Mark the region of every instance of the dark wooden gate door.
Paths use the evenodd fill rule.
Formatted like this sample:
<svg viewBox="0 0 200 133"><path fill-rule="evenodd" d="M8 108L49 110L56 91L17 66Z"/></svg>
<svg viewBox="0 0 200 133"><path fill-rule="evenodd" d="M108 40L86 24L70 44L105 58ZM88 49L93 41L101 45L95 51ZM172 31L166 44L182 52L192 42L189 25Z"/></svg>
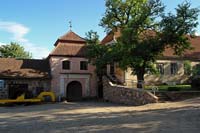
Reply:
<svg viewBox="0 0 200 133"><path fill-rule="evenodd" d="M9 88L8 86L9 90L9 98L11 99L15 99L22 94L27 92L28 90L28 84L9 84Z"/></svg>
<svg viewBox="0 0 200 133"><path fill-rule="evenodd" d="M67 96L67 101L80 101L82 98L82 87L80 82L76 81L73 81L69 83L67 87L67 92L66 90L67 94L66 93Z"/></svg>

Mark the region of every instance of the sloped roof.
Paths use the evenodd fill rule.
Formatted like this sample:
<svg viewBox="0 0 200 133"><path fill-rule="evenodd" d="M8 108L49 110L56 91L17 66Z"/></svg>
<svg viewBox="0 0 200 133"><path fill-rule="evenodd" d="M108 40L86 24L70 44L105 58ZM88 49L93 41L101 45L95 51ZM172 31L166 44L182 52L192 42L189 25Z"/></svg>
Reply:
<svg viewBox="0 0 200 133"><path fill-rule="evenodd" d="M111 32L109 33L102 39L101 44L104 45L109 42L111 42L114 38L114 34L115 33Z"/></svg>
<svg viewBox="0 0 200 133"><path fill-rule="evenodd" d="M86 53L86 45L84 44L68 43L59 42L58 44L50 54L50 56L62 56L77 57L84 57Z"/></svg>
<svg viewBox="0 0 200 133"><path fill-rule="evenodd" d="M183 56L184 58L199 59L200 59L200 36L197 36L193 38L189 37L191 45L191 47L194 49L190 50L185 51L184 55ZM177 58L179 57L173 54L174 53L173 49L169 48L168 48L163 52L163 56L166 57L170 57Z"/></svg>
<svg viewBox="0 0 200 133"><path fill-rule="evenodd" d="M70 29L70 31L63 35L64 36L59 37L55 44L53 45L57 46L59 42L63 42L74 43L78 43L83 44L81 43L86 43L86 40L81 37L72 31Z"/></svg>
<svg viewBox="0 0 200 133"><path fill-rule="evenodd" d="M86 40L85 40L81 37L72 31L69 31L69 32L62 36L56 41L54 50L48 55L51 56L61 56L78 57L85 57L86 51Z"/></svg>
<svg viewBox="0 0 200 133"><path fill-rule="evenodd" d="M102 39L101 44L105 45L105 44L110 42L115 38L121 37L120 36L121 34L119 30L115 32L110 31L112 32L110 32Z"/></svg>
<svg viewBox="0 0 200 133"><path fill-rule="evenodd" d="M185 58L192 59L198 59L199 61L200 57L200 36L197 36L193 38L189 37L189 38L191 45L193 48L192 50L188 50L184 53L183 57ZM110 42L115 38L118 38L120 36L120 32L119 31L117 32L112 33L111 31L107 36L104 37L104 38L101 42L102 45L104 45ZM181 58L173 54L174 53L173 49L168 48L163 52L163 56L169 58Z"/></svg>
<svg viewBox="0 0 200 133"><path fill-rule="evenodd" d="M51 77L50 74L50 66L48 60L42 60L28 59L24 59L6 58L0 58L0 79L36 79L38 78L43 79L47 79Z"/></svg>

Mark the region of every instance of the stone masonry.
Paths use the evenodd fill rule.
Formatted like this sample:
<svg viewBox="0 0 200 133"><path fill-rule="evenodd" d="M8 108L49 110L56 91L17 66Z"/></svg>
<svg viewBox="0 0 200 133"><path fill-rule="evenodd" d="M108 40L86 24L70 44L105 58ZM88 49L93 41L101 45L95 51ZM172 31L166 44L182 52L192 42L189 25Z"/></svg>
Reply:
<svg viewBox="0 0 200 133"><path fill-rule="evenodd" d="M7 89L3 89L1 90L0 91L0 99L4 99L8 98L8 93Z"/></svg>
<svg viewBox="0 0 200 133"><path fill-rule="evenodd" d="M104 100L116 103L120 103L128 105L142 105L150 103L156 103L158 100L158 98L151 93L147 91L139 89L136 89L126 88L122 86L113 85L106 77L103 77L103 84Z"/></svg>

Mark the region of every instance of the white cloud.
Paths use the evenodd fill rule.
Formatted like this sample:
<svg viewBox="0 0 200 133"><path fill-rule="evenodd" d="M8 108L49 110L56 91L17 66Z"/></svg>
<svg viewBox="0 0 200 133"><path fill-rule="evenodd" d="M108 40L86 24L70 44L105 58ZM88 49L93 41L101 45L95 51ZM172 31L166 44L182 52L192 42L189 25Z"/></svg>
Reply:
<svg viewBox="0 0 200 133"><path fill-rule="evenodd" d="M30 29L27 27L21 24L15 22L1 21L0 22L0 30L2 30L6 32L11 33L12 37L10 38L13 42L14 41L18 42L24 46L25 50L31 52L33 56L33 58L42 58L47 57L47 56L49 53L50 52L49 49L45 48L46 47L41 47L41 45L39 46L29 41L25 36L25 35L29 33ZM4 44L5 43L0 43L0 44Z"/></svg>
<svg viewBox="0 0 200 133"><path fill-rule="evenodd" d="M6 45L6 43L0 42L0 47L2 45Z"/></svg>
<svg viewBox="0 0 200 133"><path fill-rule="evenodd" d="M29 42L27 43L24 44L26 45L23 45L27 52L28 51L32 53L34 58L39 59L47 57L50 52L49 49L48 49L44 47L38 46Z"/></svg>
<svg viewBox="0 0 200 133"><path fill-rule="evenodd" d="M13 22L0 21L0 29L1 29L12 34L13 35L12 39L20 42L27 42L28 40L23 37L29 32L29 28L25 27L24 25Z"/></svg>

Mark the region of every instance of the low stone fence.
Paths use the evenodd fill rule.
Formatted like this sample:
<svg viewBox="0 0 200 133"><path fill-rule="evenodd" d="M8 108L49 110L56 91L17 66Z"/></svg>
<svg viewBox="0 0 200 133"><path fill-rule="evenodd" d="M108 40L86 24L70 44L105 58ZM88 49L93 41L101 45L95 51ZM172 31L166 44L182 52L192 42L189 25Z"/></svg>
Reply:
<svg viewBox="0 0 200 133"><path fill-rule="evenodd" d="M184 100L189 98L198 97L200 96L200 91L176 91L172 92L164 92L168 97L170 100L175 101Z"/></svg>
<svg viewBox="0 0 200 133"><path fill-rule="evenodd" d="M158 100L158 98L151 93L147 91L141 89L137 89L127 88L123 86L120 86L114 85L107 79L109 78L103 77L103 93L104 100L105 100L116 103L120 103L130 105L142 105L150 103L156 103Z"/></svg>

